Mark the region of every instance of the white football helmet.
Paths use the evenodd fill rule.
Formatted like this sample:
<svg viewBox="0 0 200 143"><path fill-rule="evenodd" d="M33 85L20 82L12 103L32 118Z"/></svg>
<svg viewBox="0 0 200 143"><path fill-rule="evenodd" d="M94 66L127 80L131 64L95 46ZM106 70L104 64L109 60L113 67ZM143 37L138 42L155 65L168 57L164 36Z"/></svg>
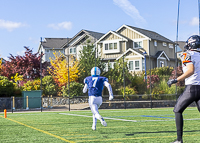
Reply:
<svg viewBox="0 0 200 143"><path fill-rule="evenodd" d="M100 69L97 67L93 67L91 70L91 76L99 76L101 73Z"/></svg>

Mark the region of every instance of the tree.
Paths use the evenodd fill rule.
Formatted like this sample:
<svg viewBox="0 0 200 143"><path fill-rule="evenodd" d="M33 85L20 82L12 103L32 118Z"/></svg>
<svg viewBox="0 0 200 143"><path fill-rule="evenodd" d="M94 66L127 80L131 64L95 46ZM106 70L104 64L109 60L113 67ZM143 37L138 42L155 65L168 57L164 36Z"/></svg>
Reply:
<svg viewBox="0 0 200 143"><path fill-rule="evenodd" d="M2 59L0 59L0 75L1 75L2 63Z"/></svg>
<svg viewBox="0 0 200 143"><path fill-rule="evenodd" d="M80 52L79 70L80 74L79 81L80 82L82 83L85 77L90 76L91 74L91 70L94 66L95 68L95 61L96 59L96 67L99 67L101 70L102 73L105 66L100 57L98 57L95 59L96 53L96 51L93 45L86 44L88 45L86 46L84 46L82 50Z"/></svg>
<svg viewBox="0 0 200 143"><path fill-rule="evenodd" d="M55 58L53 59L51 58L50 60L51 66L48 70L49 72L53 77L55 81L58 85L60 87L66 86L66 85L68 82L68 69L69 71L69 82L73 81L77 81L78 79L79 74L78 65L78 61L76 60L71 56L69 56L69 70L68 67L68 63L64 55L54 52L54 54Z"/></svg>
<svg viewBox="0 0 200 143"><path fill-rule="evenodd" d="M112 69L109 65L109 61L108 64L108 71L104 74L102 75L108 78L109 82L111 85L113 89L113 93L115 94L119 94L122 93L118 90L121 88L123 88L124 78L125 80L125 84L126 84L125 86L129 84L130 84L132 77L131 73L129 73L127 63L127 61L124 61L124 63L122 58L118 59L120 60L115 61L114 68ZM105 91L104 89L106 95L107 94L108 94L106 89ZM123 67L124 69L124 77L123 74Z"/></svg>
<svg viewBox="0 0 200 143"><path fill-rule="evenodd" d="M13 56L11 53L8 62L7 60L3 66L2 64L2 75L8 77L10 80L11 78L11 77L16 75L18 72L18 74L23 76L23 79L28 79L30 80L35 79L40 77L40 60L41 56L36 53L33 54L33 53L34 52L27 47L23 47L26 49L25 54L26 55L20 56L21 55ZM41 66L46 67L47 65L47 64L46 62ZM44 67L43 74L44 76L45 70L45 69Z"/></svg>

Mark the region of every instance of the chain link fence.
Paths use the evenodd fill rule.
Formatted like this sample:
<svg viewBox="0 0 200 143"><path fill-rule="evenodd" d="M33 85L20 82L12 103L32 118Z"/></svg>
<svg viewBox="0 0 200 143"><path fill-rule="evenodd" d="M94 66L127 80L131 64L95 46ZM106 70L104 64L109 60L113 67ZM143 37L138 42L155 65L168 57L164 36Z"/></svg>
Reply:
<svg viewBox="0 0 200 143"><path fill-rule="evenodd" d="M54 97L50 96L44 97L24 97L26 98L18 97L14 97L14 96L10 98L0 98L0 111L2 111L6 108L8 112L27 111L60 111L81 110L90 110L89 106L88 102L89 102L88 96L68 97ZM124 95L126 96L120 95L114 95L114 99L111 101L109 101L109 97L108 95L104 95L102 99L103 99L102 105L101 105L100 109L121 109L142 108L148 108L169 107L173 107L176 103L178 96L174 94L168 95L170 94L163 94L159 95ZM189 106L196 106L194 102Z"/></svg>

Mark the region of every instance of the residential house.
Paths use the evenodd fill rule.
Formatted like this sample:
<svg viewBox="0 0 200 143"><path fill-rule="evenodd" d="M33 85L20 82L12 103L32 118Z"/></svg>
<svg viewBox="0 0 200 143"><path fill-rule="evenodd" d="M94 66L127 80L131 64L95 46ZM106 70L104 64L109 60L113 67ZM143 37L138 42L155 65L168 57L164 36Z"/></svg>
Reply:
<svg viewBox="0 0 200 143"><path fill-rule="evenodd" d="M159 34L155 32L135 27L127 25L122 25L120 28L115 31L110 31L108 32L104 35L95 43L97 46L101 54L101 58L106 62L110 61L110 65L109 66L113 67L115 60L117 60L123 57L124 55L125 60L127 60L129 64L129 70L133 72L140 72L144 70L145 68L145 58L146 60L146 69L147 69L166 66L174 67L175 65L175 44L174 42Z"/></svg>
<svg viewBox="0 0 200 143"><path fill-rule="evenodd" d="M59 54L65 54L65 50L63 49L63 45L67 43L68 43L71 38L45 38L43 42L42 40L39 46L38 51L39 53L43 52L42 62L46 62L44 61L50 62L50 58L52 58L56 57L52 54L55 52Z"/></svg>
<svg viewBox="0 0 200 143"><path fill-rule="evenodd" d="M65 54L68 55L73 55L78 61L80 58L80 52L83 48L85 46L88 44L92 44L91 45L95 43L98 39L104 35L105 34L97 32L86 30L81 30L81 31L77 33L74 37L71 38L73 39L68 40L70 41L66 43L60 48L63 48L65 50Z"/></svg>
<svg viewBox="0 0 200 143"><path fill-rule="evenodd" d="M2 59L2 64L3 64L7 61L5 59L1 58L0 57L0 62Z"/></svg>
<svg viewBox="0 0 200 143"><path fill-rule="evenodd" d="M176 52L177 54L177 58L180 58L181 53L184 52L185 41L176 41L178 42L174 41L177 43L177 48Z"/></svg>

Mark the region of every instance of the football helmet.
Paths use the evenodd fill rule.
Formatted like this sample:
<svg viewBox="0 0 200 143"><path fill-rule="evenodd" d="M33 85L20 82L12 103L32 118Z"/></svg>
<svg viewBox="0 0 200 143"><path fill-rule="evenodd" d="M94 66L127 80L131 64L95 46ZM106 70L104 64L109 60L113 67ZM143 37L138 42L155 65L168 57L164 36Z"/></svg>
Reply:
<svg viewBox="0 0 200 143"><path fill-rule="evenodd" d="M200 36L196 35L191 35L193 36L190 36L186 42L185 46L184 47L185 50L198 50L199 52L200 48Z"/></svg>
<svg viewBox="0 0 200 143"><path fill-rule="evenodd" d="M93 67L91 70L91 76L99 76L101 73L100 69L97 67Z"/></svg>

